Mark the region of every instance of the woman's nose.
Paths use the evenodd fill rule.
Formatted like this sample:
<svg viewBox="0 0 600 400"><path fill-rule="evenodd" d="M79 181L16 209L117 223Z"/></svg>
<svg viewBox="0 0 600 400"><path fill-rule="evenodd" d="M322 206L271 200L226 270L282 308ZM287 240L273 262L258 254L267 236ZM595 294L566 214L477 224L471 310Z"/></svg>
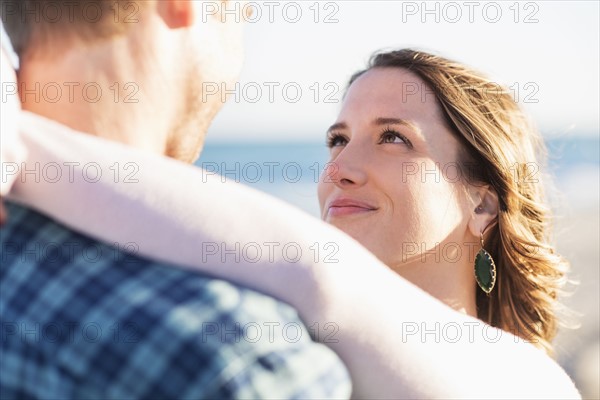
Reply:
<svg viewBox="0 0 600 400"><path fill-rule="evenodd" d="M326 165L325 174L325 183L332 183L341 188L359 187L363 185L367 182L368 174L368 158L364 151L357 147L351 147L348 145L341 151L337 157Z"/></svg>

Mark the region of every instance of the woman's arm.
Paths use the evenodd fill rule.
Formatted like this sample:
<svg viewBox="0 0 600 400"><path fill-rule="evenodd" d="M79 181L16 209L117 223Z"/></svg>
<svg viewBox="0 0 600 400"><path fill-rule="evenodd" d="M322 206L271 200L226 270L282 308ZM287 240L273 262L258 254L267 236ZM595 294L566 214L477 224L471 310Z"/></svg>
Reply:
<svg viewBox="0 0 600 400"><path fill-rule="evenodd" d="M353 379L355 397L384 398L416 397L439 398L579 398L570 379L558 365L539 350L477 320L454 311L392 272L350 237L291 206L242 185L228 183L195 167L90 136L69 131L62 126L25 113L21 132L29 151L26 172L39 168L42 179L35 181L32 173L22 175L9 197L42 211L69 226L106 242L124 245L144 256L198 270L266 293L294 306L305 323L316 331L316 339L324 342L337 352L346 364ZM43 176L43 168L61 167L61 177Z"/></svg>
<svg viewBox="0 0 600 400"><path fill-rule="evenodd" d="M0 198L9 192L21 163L25 158L25 148L22 143L18 134L18 118L20 115L20 101L17 89L16 76L12 64L17 62L10 57L14 58L10 41L7 37L0 21L0 34L2 37L2 47L0 50L0 78L1 90L0 92L2 97L0 111L0 160L2 168L0 174ZM0 215L3 211L0 203Z"/></svg>

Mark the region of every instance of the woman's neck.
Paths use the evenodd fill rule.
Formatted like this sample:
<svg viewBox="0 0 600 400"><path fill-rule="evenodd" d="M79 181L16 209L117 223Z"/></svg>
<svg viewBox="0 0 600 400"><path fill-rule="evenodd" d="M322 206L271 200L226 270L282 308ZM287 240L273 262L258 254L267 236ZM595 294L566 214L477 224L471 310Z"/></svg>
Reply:
<svg viewBox="0 0 600 400"><path fill-rule="evenodd" d="M446 261L436 262L425 259L422 263L420 259L416 261L395 266L391 266L391 269L409 281L427 292L452 308L456 310L475 317L477 316L476 297L477 286L473 271L473 267L466 262L459 261L455 263Z"/></svg>

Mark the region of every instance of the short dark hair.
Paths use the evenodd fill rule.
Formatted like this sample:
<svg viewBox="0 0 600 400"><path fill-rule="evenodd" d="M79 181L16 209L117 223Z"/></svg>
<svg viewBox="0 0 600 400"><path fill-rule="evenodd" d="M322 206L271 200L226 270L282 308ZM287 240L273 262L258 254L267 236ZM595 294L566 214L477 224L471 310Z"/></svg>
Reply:
<svg viewBox="0 0 600 400"><path fill-rule="evenodd" d="M109 37L123 32L136 21L136 14L143 2L127 0L0 0L0 16L17 54L22 55L24 51L29 49L30 45L36 42L59 38L74 34L85 40L94 40Z"/></svg>

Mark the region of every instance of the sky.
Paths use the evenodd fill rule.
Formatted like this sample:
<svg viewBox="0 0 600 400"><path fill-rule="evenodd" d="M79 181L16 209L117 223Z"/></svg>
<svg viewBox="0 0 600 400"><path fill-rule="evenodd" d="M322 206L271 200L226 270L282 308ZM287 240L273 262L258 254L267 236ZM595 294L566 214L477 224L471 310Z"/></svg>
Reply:
<svg viewBox="0 0 600 400"><path fill-rule="evenodd" d="M363 68L373 52L384 49L417 48L445 56L467 64L485 73L495 81L510 88L514 98L532 117L544 135L565 137L571 135L599 136L600 83L599 50L599 1L500 1L492 2L470 1L445 2L429 1L260 1L248 3L254 12L246 21L245 31L246 47L245 65L237 88L209 131L209 142L253 141L257 142L286 141L323 141L326 129L333 123L340 108L346 82L353 73Z"/></svg>

